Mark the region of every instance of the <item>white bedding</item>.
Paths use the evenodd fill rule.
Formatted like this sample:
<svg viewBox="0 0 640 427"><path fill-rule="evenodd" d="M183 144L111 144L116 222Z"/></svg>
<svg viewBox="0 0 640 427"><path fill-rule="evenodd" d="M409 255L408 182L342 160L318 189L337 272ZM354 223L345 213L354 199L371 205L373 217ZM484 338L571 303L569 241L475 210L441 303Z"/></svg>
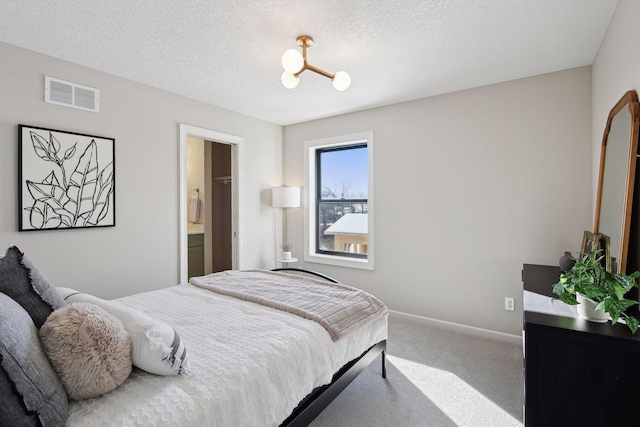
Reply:
<svg viewBox="0 0 640 427"><path fill-rule="evenodd" d="M387 316L382 318L335 342L323 327L314 322L292 314L184 284L170 288L122 298L117 301L172 325L182 338L187 348L191 366L189 376L158 376L136 369L125 383L108 395L79 402L71 402L66 426L277 426L285 420L301 400L316 387L330 382L334 373L347 362L357 357L374 344L387 338Z"/></svg>

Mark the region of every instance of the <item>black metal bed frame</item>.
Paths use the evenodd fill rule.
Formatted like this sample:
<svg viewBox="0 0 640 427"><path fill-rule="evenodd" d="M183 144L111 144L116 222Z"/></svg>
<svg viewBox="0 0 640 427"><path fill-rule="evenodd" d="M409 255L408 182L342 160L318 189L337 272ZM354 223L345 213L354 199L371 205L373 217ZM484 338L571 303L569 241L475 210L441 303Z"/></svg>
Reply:
<svg viewBox="0 0 640 427"><path fill-rule="evenodd" d="M300 268L292 268L287 267L283 268L279 268L273 269L271 271L279 272L284 271L289 271L302 273L311 275L319 277L324 279L330 282L335 283L342 284L341 282L327 275L311 270L304 269Z"/></svg>
<svg viewBox="0 0 640 427"><path fill-rule="evenodd" d="M308 425L365 369L369 366L374 359L380 354L382 355L382 378L386 378L386 359L385 355L386 345L386 340L383 340L370 348L359 357L351 361L335 374L331 383L317 388L310 393L281 425L281 427L303 427Z"/></svg>
<svg viewBox="0 0 640 427"><path fill-rule="evenodd" d="M386 378L386 339L374 345L367 350L359 357L349 362L336 373L334 375L331 383L322 386L315 389L301 401L299 405L285 421L281 425L281 427L303 427L308 425L364 370L373 362L378 355L381 355L382 367L382 378ZM342 283L337 280L318 272L299 268L278 268L271 271L292 271L300 273L308 274L319 277L334 283Z"/></svg>

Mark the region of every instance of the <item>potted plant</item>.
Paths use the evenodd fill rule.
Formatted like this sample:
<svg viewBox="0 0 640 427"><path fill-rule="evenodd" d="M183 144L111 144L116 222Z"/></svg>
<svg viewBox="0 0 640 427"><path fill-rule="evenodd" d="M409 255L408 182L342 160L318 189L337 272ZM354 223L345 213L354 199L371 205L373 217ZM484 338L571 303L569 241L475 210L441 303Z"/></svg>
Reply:
<svg viewBox="0 0 640 427"><path fill-rule="evenodd" d="M598 254L602 250L580 254L579 258L574 258L576 262L570 270L560 275L560 281L553 286L553 291L563 303L577 306L580 317L597 322L606 322L608 319L607 312L611 317L613 325L622 316L630 330L635 333L638 328L638 320L634 317L626 314L625 310L638 302L623 298L625 294L633 288L638 286L636 280L640 275L637 271L629 275L613 273L606 271L601 262L603 257Z"/></svg>
<svg viewBox="0 0 640 427"><path fill-rule="evenodd" d="M291 243L286 242L281 245L282 251L283 249L282 255L282 259L287 260L292 258L291 250L293 246Z"/></svg>

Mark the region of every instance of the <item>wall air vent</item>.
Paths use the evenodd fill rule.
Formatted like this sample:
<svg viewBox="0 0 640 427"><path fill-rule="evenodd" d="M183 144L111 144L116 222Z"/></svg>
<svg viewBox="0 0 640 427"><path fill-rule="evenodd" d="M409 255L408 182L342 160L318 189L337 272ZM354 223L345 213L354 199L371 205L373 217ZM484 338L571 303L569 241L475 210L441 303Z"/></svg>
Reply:
<svg viewBox="0 0 640 427"><path fill-rule="evenodd" d="M60 105L71 107L94 112L99 112L99 90L94 88L89 87L47 76L45 76L45 102Z"/></svg>

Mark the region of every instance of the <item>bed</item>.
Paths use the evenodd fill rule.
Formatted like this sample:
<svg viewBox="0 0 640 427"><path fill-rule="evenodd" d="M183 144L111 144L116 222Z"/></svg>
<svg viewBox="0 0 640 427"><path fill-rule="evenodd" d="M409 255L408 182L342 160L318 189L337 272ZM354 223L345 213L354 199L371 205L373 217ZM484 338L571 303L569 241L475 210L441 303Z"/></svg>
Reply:
<svg viewBox="0 0 640 427"><path fill-rule="evenodd" d="M65 426L107 425L112 426L147 425L180 426L204 425L209 426L301 426L309 424L348 384L378 356L382 355L382 375L385 376L384 362L387 334L386 306L383 314L348 330L346 334L334 340L325 328L315 321L289 312L216 292L190 283L116 299L116 304L136 310L171 325L180 336L188 353L188 375L167 376L155 375L134 367L129 377L113 391L100 397L70 402ZM316 280L294 276L289 272L269 273L300 280Z"/></svg>

